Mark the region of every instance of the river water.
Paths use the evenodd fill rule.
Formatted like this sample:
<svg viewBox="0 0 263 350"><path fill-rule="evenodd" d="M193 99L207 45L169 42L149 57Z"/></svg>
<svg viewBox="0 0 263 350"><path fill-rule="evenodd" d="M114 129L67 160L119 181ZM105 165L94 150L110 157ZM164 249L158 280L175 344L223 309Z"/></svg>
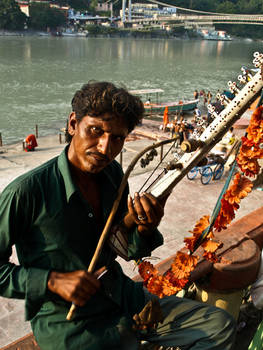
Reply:
<svg viewBox="0 0 263 350"><path fill-rule="evenodd" d="M236 80L242 65L252 67L253 53L257 51L262 51L262 42L239 41L225 42L198 40L158 39L104 38L73 38L39 37L0 37L0 101L1 105L0 124L0 130L4 144L15 142L23 139L27 134L35 132L35 125L38 125L40 136L59 132L60 128L64 127L70 108L71 99L76 90L84 83L92 79L111 81L118 84L123 84L129 89L160 88L164 90L162 101L170 101L182 99L193 99L193 90L209 90L215 95L218 90L226 89L228 80Z"/></svg>

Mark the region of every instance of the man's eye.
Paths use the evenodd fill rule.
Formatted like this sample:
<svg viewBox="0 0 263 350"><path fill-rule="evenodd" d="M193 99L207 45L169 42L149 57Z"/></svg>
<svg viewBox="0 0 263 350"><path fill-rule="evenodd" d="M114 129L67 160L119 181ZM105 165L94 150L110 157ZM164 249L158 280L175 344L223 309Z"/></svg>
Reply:
<svg viewBox="0 0 263 350"><path fill-rule="evenodd" d="M102 129L98 127L93 126L93 127L90 128L90 129L93 134L99 135L103 133Z"/></svg>

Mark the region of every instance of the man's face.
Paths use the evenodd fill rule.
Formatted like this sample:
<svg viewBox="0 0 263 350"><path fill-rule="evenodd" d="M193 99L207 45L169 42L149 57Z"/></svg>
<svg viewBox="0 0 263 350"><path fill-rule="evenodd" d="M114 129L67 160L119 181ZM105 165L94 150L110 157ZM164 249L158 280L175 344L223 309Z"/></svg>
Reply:
<svg viewBox="0 0 263 350"><path fill-rule="evenodd" d="M75 113L71 113L70 117L68 130L72 138L68 153L68 159L77 168L84 172L93 173L97 173L99 172L115 159L122 149L124 141L128 134L128 129L123 120L118 119L116 116L106 113L98 117L84 116L80 122L77 122Z"/></svg>

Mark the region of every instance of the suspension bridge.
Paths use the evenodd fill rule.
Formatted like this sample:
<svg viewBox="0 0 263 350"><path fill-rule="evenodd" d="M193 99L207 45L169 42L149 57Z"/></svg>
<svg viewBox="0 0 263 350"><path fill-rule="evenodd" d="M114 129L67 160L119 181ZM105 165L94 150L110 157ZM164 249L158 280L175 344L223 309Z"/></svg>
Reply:
<svg viewBox="0 0 263 350"><path fill-rule="evenodd" d="M252 15L250 14L233 14L217 13L194 10L175 6L158 1L153 0L149 2L159 5L169 7L173 7L180 11L180 13L177 12L169 15L155 14L151 17L139 16L132 16L132 1L128 0L128 6L126 9L126 0L122 0L122 22L129 24L146 24L151 25L151 24L168 22L173 24L176 26L182 26L190 28L190 27L194 28L202 26L213 26L216 24L238 24L263 25L263 14Z"/></svg>

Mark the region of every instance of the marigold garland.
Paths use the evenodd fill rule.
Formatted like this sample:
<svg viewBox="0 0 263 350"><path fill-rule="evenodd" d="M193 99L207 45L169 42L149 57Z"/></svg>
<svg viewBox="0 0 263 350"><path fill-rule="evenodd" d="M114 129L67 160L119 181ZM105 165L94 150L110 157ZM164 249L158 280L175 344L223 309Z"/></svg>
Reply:
<svg viewBox="0 0 263 350"><path fill-rule="evenodd" d="M259 106L254 112L251 118L250 123L246 131L246 136L242 137L242 144L240 148L239 154L236 158L237 163L241 171L244 175L238 172L234 176L232 183L221 199L221 208L213 226L202 241L201 245L204 250L203 257L208 260L213 262L217 262L216 250L222 246L222 242L218 242L214 240L213 230L220 231L227 228L235 216L235 212L239 207L239 202L249 194L252 190L253 185L250 179L246 178L256 176L260 170L258 160L263 158L263 107ZM194 229L190 232L193 236L184 238L185 246L189 251L189 254L178 250L169 270L164 275L160 275L157 269L151 263L144 261L139 264L139 272L144 281L144 284L150 292L157 295L162 298L162 297L174 294L181 290L187 283L189 279L191 271L196 267L198 258L192 254L195 248L197 242L202 234L210 225L210 217L207 214L196 222Z"/></svg>

